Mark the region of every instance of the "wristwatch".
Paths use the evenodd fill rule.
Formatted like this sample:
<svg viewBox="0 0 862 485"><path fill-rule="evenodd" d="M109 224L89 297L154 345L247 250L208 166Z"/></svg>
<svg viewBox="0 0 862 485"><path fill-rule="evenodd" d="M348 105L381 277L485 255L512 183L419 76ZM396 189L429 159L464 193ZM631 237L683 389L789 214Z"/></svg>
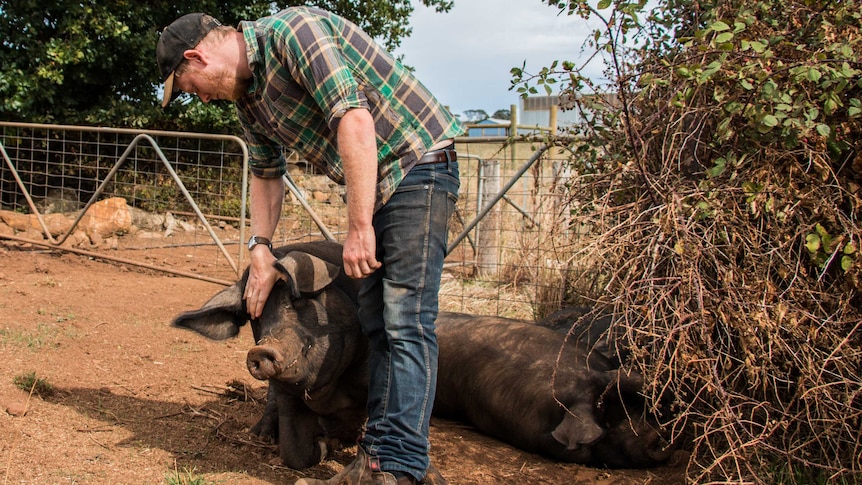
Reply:
<svg viewBox="0 0 862 485"><path fill-rule="evenodd" d="M248 250L250 251L257 245L262 244L266 246L272 252L272 244L270 240L266 238L259 236L252 236L248 242Z"/></svg>

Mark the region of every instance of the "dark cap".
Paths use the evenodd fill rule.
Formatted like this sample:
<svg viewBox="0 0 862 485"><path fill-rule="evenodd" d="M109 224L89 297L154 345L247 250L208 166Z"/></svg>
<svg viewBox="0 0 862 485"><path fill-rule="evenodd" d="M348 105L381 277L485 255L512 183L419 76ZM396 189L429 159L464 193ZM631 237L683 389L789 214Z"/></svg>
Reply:
<svg viewBox="0 0 862 485"><path fill-rule="evenodd" d="M194 49L203 38L212 30L222 24L218 20L204 13L191 13L178 18L161 32L157 46L157 60L164 86L164 95L161 107L165 107L181 92L173 89L174 79L174 71L184 59L184 51Z"/></svg>

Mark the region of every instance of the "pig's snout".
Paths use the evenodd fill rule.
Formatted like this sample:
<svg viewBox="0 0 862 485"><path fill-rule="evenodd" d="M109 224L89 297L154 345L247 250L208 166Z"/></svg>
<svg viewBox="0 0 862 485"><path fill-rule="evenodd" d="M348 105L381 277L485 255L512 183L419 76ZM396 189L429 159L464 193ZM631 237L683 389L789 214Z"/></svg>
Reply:
<svg viewBox="0 0 862 485"><path fill-rule="evenodd" d="M284 359L281 353L277 350L271 347L263 346L257 346L248 351L247 358L247 367L252 376L260 380L266 380L279 375L284 369Z"/></svg>

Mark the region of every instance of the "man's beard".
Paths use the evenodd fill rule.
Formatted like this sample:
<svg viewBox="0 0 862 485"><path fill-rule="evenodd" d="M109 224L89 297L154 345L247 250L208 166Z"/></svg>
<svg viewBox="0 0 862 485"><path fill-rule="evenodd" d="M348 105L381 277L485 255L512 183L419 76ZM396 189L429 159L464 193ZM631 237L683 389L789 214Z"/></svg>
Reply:
<svg viewBox="0 0 862 485"><path fill-rule="evenodd" d="M231 101L236 101L245 96L251 83L251 79L241 79L227 69L219 73L206 74L206 76L216 88L215 94L221 99Z"/></svg>

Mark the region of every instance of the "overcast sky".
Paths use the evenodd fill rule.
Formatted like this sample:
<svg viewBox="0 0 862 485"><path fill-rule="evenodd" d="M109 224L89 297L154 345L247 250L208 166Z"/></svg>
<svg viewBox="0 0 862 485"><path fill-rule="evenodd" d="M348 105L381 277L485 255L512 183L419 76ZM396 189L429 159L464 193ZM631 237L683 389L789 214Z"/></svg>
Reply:
<svg viewBox="0 0 862 485"><path fill-rule="evenodd" d="M526 60L526 71L535 72L557 60L569 60L579 64L581 47L590 30L585 21L576 15L568 16L540 0L454 0L454 6L449 13L439 14L414 0L415 9L410 21L413 32L394 53L404 55L404 63L415 68L418 77L454 114L462 114L465 110L481 109L491 115L499 109L509 109L511 104L519 105L518 92L508 90L511 85L511 67L521 67ZM600 74L602 67L598 64L595 68L596 76Z"/></svg>

